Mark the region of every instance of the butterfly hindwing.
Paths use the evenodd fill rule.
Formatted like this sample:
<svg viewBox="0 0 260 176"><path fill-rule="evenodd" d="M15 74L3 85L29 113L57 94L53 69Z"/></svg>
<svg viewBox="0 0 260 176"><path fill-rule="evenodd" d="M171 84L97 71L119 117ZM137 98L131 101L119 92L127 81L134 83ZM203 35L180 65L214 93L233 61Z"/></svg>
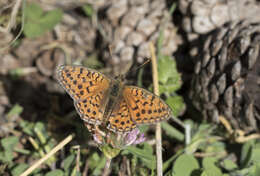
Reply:
<svg viewBox="0 0 260 176"><path fill-rule="evenodd" d="M130 131L136 127L136 125L134 121L132 120L130 112L126 102L124 98L120 98L119 102L116 105L108 119L109 124L108 125L108 129L109 129L116 132L126 132Z"/></svg>

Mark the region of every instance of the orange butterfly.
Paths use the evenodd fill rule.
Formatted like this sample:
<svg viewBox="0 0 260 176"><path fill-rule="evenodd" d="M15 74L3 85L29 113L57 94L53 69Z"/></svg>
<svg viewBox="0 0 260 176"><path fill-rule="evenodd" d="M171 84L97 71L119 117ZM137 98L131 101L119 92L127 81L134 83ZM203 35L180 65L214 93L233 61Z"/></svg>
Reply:
<svg viewBox="0 0 260 176"><path fill-rule="evenodd" d="M95 70L80 66L58 66L57 71L58 79L60 83L73 99L77 111L82 119L89 124L98 125L105 125L110 130L114 132L128 132L134 129L137 125L142 124L155 123L169 118L172 116L172 112L169 106L159 97L144 89L137 87L124 85L121 80L111 78Z"/></svg>

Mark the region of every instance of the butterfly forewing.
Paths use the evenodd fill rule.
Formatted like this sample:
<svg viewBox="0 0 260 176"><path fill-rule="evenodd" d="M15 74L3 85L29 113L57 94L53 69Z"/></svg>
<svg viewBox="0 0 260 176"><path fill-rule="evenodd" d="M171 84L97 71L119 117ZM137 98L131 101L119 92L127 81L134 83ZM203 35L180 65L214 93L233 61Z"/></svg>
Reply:
<svg viewBox="0 0 260 176"><path fill-rule="evenodd" d="M83 100L93 95L96 95L97 93L108 89L110 81L108 77L97 71L83 67L79 66L59 66L57 70L57 73L58 79L61 84L65 89L71 96L75 101Z"/></svg>
<svg viewBox="0 0 260 176"><path fill-rule="evenodd" d="M131 119L137 124L141 124L154 123L170 118L172 116L172 112L169 106L159 97L148 91L144 89L138 87L132 86L125 86L124 91L123 89L123 94L129 108L129 111L131 115Z"/></svg>
<svg viewBox="0 0 260 176"><path fill-rule="evenodd" d="M101 73L97 71L83 67L79 66L58 66L57 73L58 79L61 84L74 100L74 104L81 118L85 121L89 123L96 124L101 124L103 120L103 116L106 102L108 94L110 79Z"/></svg>

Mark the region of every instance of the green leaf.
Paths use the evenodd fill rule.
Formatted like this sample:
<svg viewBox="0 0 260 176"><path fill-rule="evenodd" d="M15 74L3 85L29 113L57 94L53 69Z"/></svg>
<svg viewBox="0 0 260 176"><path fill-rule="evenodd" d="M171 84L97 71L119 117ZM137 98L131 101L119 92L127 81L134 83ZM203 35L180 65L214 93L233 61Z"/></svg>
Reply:
<svg viewBox="0 0 260 176"><path fill-rule="evenodd" d="M249 176L259 176L260 174L260 163L257 163L255 164L251 167L249 172Z"/></svg>
<svg viewBox="0 0 260 176"><path fill-rule="evenodd" d="M38 4L34 3L29 3L31 4L27 4L24 12L25 13L25 17L29 17L34 20L36 20L43 14L43 10L42 9Z"/></svg>
<svg viewBox="0 0 260 176"><path fill-rule="evenodd" d="M1 144L5 150L13 150L15 146L18 142L19 141L18 137L14 136L10 136L10 137L5 138L1 140Z"/></svg>
<svg viewBox="0 0 260 176"><path fill-rule="evenodd" d="M252 150L252 154L251 161L255 163L260 163L260 148L258 147L254 147Z"/></svg>
<svg viewBox="0 0 260 176"><path fill-rule="evenodd" d="M40 6L35 3L30 3L32 4L28 4L25 10L25 19L24 32L27 37L32 38L40 36L46 32L47 31L53 29L54 26L61 21L63 13L60 9L53 10L48 12L44 13Z"/></svg>
<svg viewBox="0 0 260 176"><path fill-rule="evenodd" d="M89 166L91 169L95 168L98 163L98 161L99 163L101 159L97 152L94 152L89 158Z"/></svg>
<svg viewBox="0 0 260 176"><path fill-rule="evenodd" d="M97 154L99 153L94 152L89 158L89 166L92 171L91 175L101 175L102 169L104 168L106 161L106 157L101 157Z"/></svg>
<svg viewBox="0 0 260 176"><path fill-rule="evenodd" d="M170 106L173 112L174 117L177 117L180 113L184 111L185 107L184 101L182 97L180 96L174 96L170 97L166 99L166 103Z"/></svg>
<svg viewBox="0 0 260 176"><path fill-rule="evenodd" d="M247 142L248 143L243 144L241 153L241 157L240 162L243 168L244 167L245 167L249 165L251 160L252 153L252 149L255 143L255 140L251 140Z"/></svg>
<svg viewBox="0 0 260 176"><path fill-rule="evenodd" d="M99 69L104 67L104 65L98 58L97 54L95 53L91 55L86 59L85 58L82 62L82 66L83 65L87 67L95 69Z"/></svg>
<svg viewBox="0 0 260 176"><path fill-rule="evenodd" d="M107 158L111 159L115 157L120 153L121 149L111 147L110 145L104 145L100 147L100 149Z"/></svg>
<svg viewBox="0 0 260 176"><path fill-rule="evenodd" d="M203 158L202 164L204 169L204 173L205 171L206 175L211 176L222 176L222 172L221 171L216 165L216 164L218 161L219 160L215 157L207 157Z"/></svg>
<svg viewBox="0 0 260 176"><path fill-rule="evenodd" d="M64 161L64 169L67 173L72 164L75 158L75 155L72 154L68 156Z"/></svg>
<svg viewBox="0 0 260 176"><path fill-rule="evenodd" d="M175 139L179 141L184 141L185 136L184 135L184 134L180 132L180 131L175 128L168 123L166 122L162 122L161 125L162 129L164 129L167 136L168 135L170 137Z"/></svg>
<svg viewBox="0 0 260 176"><path fill-rule="evenodd" d="M201 175L202 176L222 176L222 173L220 169L214 166L210 166L206 168Z"/></svg>
<svg viewBox="0 0 260 176"><path fill-rule="evenodd" d="M22 163L16 166L11 170L12 176L18 176L22 174L28 167L28 164Z"/></svg>
<svg viewBox="0 0 260 176"><path fill-rule="evenodd" d="M173 58L172 58L168 56L165 56L158 59L158 72L159 82L163 84L161 85L160 89L160 92L165 92L165 90L170 90L174 91L180 88L181 84L181 79L180 75L177 70L176 64Z"/></svg>
<svg viewBox="0 0 260 176"><path fill-rule="evenodd" d="M225 159L222 163L222 165L225 169L229 171L234 170L238 168L237 164L232 161L233 160Z"/></svg>
<svg viewBox="0 0 260 176"><path fill-rule="evenodd" d="M94 11L93 7L91 5L87 4L83 6L83 10L88 17L91 17L93 15Z"/></svg>
<svg viewBox="0 0 260 176"><path fill-rule="evenodd" d="M63 176L64 174L65 173L61 170L60 169L56 169L56 170L51 171L46 174L45 176Z"/></svg>
<svg viewBox="0 0 260 176"><path fill-rule="evenodd" d="M16 115L20 115L23 111L23 107L18 104L15 104L12 108L8 113L7 116L10 117Z"/></svg>
<svg viewBox="0 0 260 176"><path fill-rule="evenodd" d="M34 126L34 123L23 120L22 119L20 123L19 124L19 125L22 129L22 131L28 135L33 136L34 132L33 133L34 128L33 130Z"/></svg>
<svg viewBox="0 0 260 176"><path fill-rule="evenodd" d="M145 143L143 143L143 149L138 148L133 146L129 146L125 148L125 150L131 153L136 156L143 161L144 165L149 168L151 169L155 169L156 163L156 159L154 155L153 154L153 150L151 146ZM127 154L127 152L123 151L122 154Z"/></svg>
<svg viewBox="0 0 260 176"><path fill-rule="evenodd" d="M215 166L215 163L218 161L217 158L213 157L206 157L204 158L203 159L202 164L205 169L207 169L209 167Z"/></svg>
<svg viewBox="0 0 260 176"><path fill-rule="evenodd" d="M186 154L182 154L184 155L179 156L173 165L172 174L172 175L179 176L191 176L192 173L199 169L199 165L197 160L191 155Z"/></svg>

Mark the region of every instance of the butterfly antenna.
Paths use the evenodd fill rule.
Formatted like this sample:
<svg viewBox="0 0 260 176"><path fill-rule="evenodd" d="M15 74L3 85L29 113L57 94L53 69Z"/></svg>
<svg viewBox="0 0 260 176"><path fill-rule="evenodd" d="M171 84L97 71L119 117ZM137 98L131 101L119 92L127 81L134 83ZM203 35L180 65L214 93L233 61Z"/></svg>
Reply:
<svg viewBox="0 0 260 176"><path fill-rule="evenodd" d="M131 71L131 72L135 72L142 68L152 60L149 58L148 58L143 62L145 63L143 63L139 66L133 69L130 69L127 73Z"/></svg>

